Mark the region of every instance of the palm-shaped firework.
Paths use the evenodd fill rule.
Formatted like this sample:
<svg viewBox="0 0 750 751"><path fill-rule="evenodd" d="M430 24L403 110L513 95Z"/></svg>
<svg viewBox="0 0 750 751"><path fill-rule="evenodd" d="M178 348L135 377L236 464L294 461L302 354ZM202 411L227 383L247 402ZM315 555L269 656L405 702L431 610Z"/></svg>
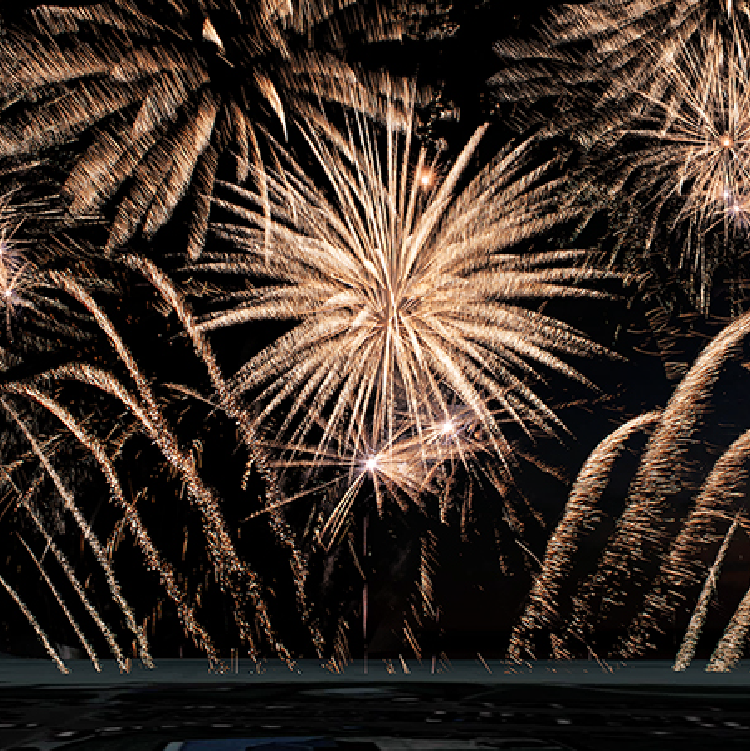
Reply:
<svg viewBox="0 0 750 751"><path fill-rule="evenodd" d="M372 40L400 35L399 0L393 0L394 13L366 12L356 3L322 0L312 2L264 0L179 0L175 2L108 0L99 4L74 7L38 6L26 21L10 27L0 44L0 67L3 71L3 91L0 97L0 157L27 158L64 147L72 153L72 166L63 187L74 218L96 213L110 198L118 205L107 243L111 249L123 244L140 230L149 237L164 225L186 193L190 195L192 214L189 239L189 254L199 255L204 240L214 182L223 159L232 163L234 177L241 182L260 158L255 128L265 109L284 121L284 107L298 95L342 96L352 81L353 72L334 55L353 34ZM309 50L305 35L316 34L316 51Z"/></svg>

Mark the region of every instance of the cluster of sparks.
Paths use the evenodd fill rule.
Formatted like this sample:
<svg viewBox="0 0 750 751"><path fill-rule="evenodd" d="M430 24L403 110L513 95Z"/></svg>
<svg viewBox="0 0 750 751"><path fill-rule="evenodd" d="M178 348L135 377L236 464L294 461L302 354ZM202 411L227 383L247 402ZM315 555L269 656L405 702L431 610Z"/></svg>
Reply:
<svg viewBox="0 0 750 751"><path fill-rule="evenodd" d="M673 669L685 670L694 656L727 552L738 528L747 526L741 488L747 483L746 464L750 449L750 436L746 430L722 454L704 480L677 532L669 530L668 517L681 514L673 499L687 486L690 464L685 460L688 446L698 428L704 423L712 390L723 366L750 332L750 314L745 314L724 329L705 349L676 389L666 409L633 419L611 434L593 451L576 480L560 522L550 538L544 559L523 614L514 629L509 650L514 659L535 655L536 631L545 630L553 637L553 654L564 658L582 644L589 648L598 624L640 592L642 597L638 614L632 619L617 650L620 657L639 657L651 646L650 639L667 617L678 610L705 572L705 580ZM624 508L593 572L578 583L576 591L561 598L562 585L571 586L570 576L581 541L599 527L603 517L599 504L614 463L630 437L646 427L653 430L629 490ZM745 595L711 657L706 670L717 672L731 670L741 658L750 621L750 595ZM715 549L714 563L704 572L701 554ZM658 573L646 583L644 573L651 570L649 564L654 562Z"/></svg>
<svg viewBox="0 0 750 751"><path fill-rule="evenodd" d="M284 509L326 489L328 501L314 543L329 552L370 493L381 515L394 502L403 512L436 501L441 521L448 519L456 467L486 473L502 497L515 455L508 431L556 436L565 426L534 389L551 374L591 385L568 359L608 353L582 332L542 311L542 302L563 298L607 298L596 286L614 275L593 267L585 250L535 250L531 243L552 228L583 215L576 195L556 173L560 161L540 159L535 138L505 146L477 175L468 174L489 126L481 126L450 163L418 142L417 85L381 75L363 79L339 59L293 45L316 29L335 53L353 28L374 40L402 36L401 12L366 20L356 2L201 3L201 12L179 0L171 3L170 26L153 6L109 0L88 7L40 7L0 39L0 159L19 163L70 148L70 170L60 190L71 222L112 208L104 254L119 249L118 264L151 288L164 313L175 319L209 385L203 393L178 385L182 394L202 400L232 423L251 470L262 478L265 498L251 518L264 517L289 557L299 610L319 657L325 642L307 601L308 557ZM42 309L65 301L108 347L111 366L78 362L52 366L35 379L3 379L0 410L29 451L2 466L2 477L103 637L122 670L129 666L117 636L105 622L40 512L41 487L49 480L101 570L144 665L153 666L147 634L115 576L113 559L120 536L128 530L179 616L184 632L217 669L225 669L201 616L201 599L157 546L123 480L117 445L59 396L65 384L74 384L114 404L180 483L203 532L211 570L229 603L239 639L255 660L268 645L291 666L294 660L278 635L260 576L243 557L223 510L224 500L203 473L198 448L186 446L174 416L103 305L74 272L37 268L16 248L6 203L0 203L0 295L8 336L18 308ZM632 419L602 441L585 462L548 546L509 646L511 658L536 657L538 631L548 632L554 657L570 656L627 597L627 585L657 570L618 650L623 657L643 654L660 619L677 608L702 575L697 553L717 549L674 669L684 669L691 660L730 545L747 520L733 497L744 481L750 438L744 432L714 465L676 533L667 522L671 499L688 486L687 450L704 417L721 368L750 331L750 313L735 320L705 349L663 410ZM618 151L610 194L643 197L652 214L648 245L670 210L671 228L687 222L701 307L706 308L710 274L703 239L719 225L728 238L748 226L750 107L747 34L733 4L710 13L702 0L683 2L657 40L654 34L667 4L598 1L561 10L546 29L549 58L585 73L586 85L608 82L598 112L620 99L628 103L589 128L585 140L598 157ZM28 410L42 410L94 462L121 517L108 543L102 543L65 477L54 443L37 435ZM594 572L571 589L575 560L584 537L602 522L601 501L613 466L634 434L652 431L625 504ZM182 287L155 263L127 249L140 232L150 240L188 196L192 208ZM227 376L213 347L215 333L234 327L240 334L271 322L284 331ZM709 670L725 670L737 663L750 623L749 591L712 656ZM415 611L435 618L436 536L430 531L421 538ZM17 536L98 671L102 667L94 648L30 544ZM67 670L47 635L11 583L0 577L0 585L18 606L60 669ZM340 617L333 641L333 666L349 660L347 628ZM540 83L535 95L560 91L533 66L514 80ZM541 47L507 45L498 51L539 58ZM562 48L584 38L594 44L581 58ZM35 467L24 490L14 483L21 465ZM413 628L405 621L404 639L420 655ZM306 149L303 158L287 143L291 133ZM270 133L274 117L285 141ZM392 0L391 11L413 6Z"/></svg>

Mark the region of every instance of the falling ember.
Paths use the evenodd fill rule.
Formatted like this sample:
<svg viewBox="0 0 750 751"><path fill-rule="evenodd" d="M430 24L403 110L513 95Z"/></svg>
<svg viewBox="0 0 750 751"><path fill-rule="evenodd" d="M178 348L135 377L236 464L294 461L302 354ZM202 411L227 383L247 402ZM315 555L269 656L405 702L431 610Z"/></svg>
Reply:
<svg viewBox="0 0 750 751"><path fill-rule="evenodd" d="M297 546L294 535L288 523L283 518L279 509L283 503L280 499L276 475L270 468L267 458L259 446L255 429L251 424L247 413L240 408L227 386L209 342L196 325L192 313L188 310L182 293L169 278L150 261L136 256L127 256L125 260L133 268L138 270L159 292L164 300L177 315L192 343L195 352L207 370L214 388L219 397L219 405L237 424L249 455L251 463L263 478L266 484L266 506L263 512L268 515L272 529L280 544L289 550L291 556L290 565L297 590L297 603L303 620L308 627L317 655L322 657L323 639L317 626L309 617L309 610L304 588L308 573L306 560ZM274 646L291 669L293 661L283 646L274 638ZM263 608L263 601L255 599Z"/></svg>
<svg viewBox="0 0 750 751"><path fill-rule="evenodd" d="M86 540L94 553L105 574L113 599L117 602L121 609L129 628L135 635L143 664L148 668L153 668L153 661L149 651L145 633L137 625L133 610L124 597L105 552L102 548L98 538L75 503L74 496L66 487L28 427L4 397L0 399L0 405L24 435L64 501L66 510L74 517L82 536L81 540Z"/></svg>
<svg viewBox="0 0 750 751"><path fill-rule="evenodd" d="M748 477L744 467L750 453L750 431L745 431L730 446L717 461L705 481L669 552L662 560L660 570L644 600L641 612L631 623L621 651L622 657L634 657L642 654L651 633L658 624L658 617L666 618L684 599L686 588L698 581L700 568L699 552L716 541L714 530L717 520L731 513L733 500ZM719 571L730 540L738 522L736 517L731 533L727 534L712 570ZM690 644L689 633L699 634L703 626L702 618L694 615L684 643ZM685 645L677 662L685 665L693 657ZM706 588L711 578L711 574L706 581ZM697 614L702 608L696 607Z"/></svg>
<svg viewBox="0 0 750 751"><path fill-rule="evenodd" d="M34 561L41 575L44 579L53 595L63 611L69 623L72 627L90 658L94 667L97 672L101 672L101 665L90 643L85 637L78 624L61 596L43 567L41 561L34 555L26 541L16 533L22 543Z"/></svg>
<svg viewBox="0 0 750 751"><path fill-rule="evenodd" d="M204 40L211 42L221 49L223 52L224 48L223 43L218 33L212 23L210 18L206 17L203 24L202 32L202 36Z"/></svg>

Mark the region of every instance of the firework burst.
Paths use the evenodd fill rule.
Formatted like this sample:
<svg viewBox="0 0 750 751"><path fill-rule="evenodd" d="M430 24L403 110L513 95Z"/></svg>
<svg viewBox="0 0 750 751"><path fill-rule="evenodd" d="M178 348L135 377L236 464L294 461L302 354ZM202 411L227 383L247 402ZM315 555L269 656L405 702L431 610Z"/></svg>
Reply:
<svg viewBox="0 0 750 751"><path fill-rule="evenodd" d="M608 194L615 200L620 196L634 197L647 206L650 217L644 239L648 251L657 232L665 227L673 238L680 227L685 227L680 266L684 268L700 310L708 310L712 272L722 259L708 253L706 237L714 230L721 232L726 253L736 232L744 233L747 223L747 203L749 191L750 85L747 38L737 23L721 27L714 25L702 27L700 35L676 47L663 63L658 91L643 91L640 97L642 108L624 127L614 130L600 141L595 151L598 170L604 164L604 173L612 178Z"/></svg>
<svg viewBox="0 0 750 751"><path fill-rule="evenodd" d="M711 283L721 263L734 267L738 261L735 233L747 229L748 47L747 3L718 0L691 0L679 3L657 1L594 2L566 5L552 11L537 40L530 42L511 40L497 44L497 51L507 64L494 79L499 99L525 103L522 124L539 123L546 131L566 135L582 146L588 168L580 178L590 182L592 211L603 211L625 225L615 255L639 255L638 266L648 268L651 254L665 260L679 278L696 308L705 313L709 310ZM732 304L737 307L738 289L732 289ZM680 247L679 259L675 262L671 249Z"/></svg>
<svg viewBox="0 0 750 751"><path fill-rule="evenodd" d="M278 440L293 454L308 447L315 434L319 455L393 446L404 420L424 444L433 425L447 425L455 409L468 410L484 443L502 457L511 452L495 411L527 429L535 425L552 432L560 423L529 385L544 368L586 381L558 355L601 353L603 349L569 326L533 309L546 298L602 296L585 285L606 275L585 266L585 254L579 251L521 252L518 245L571 215L558 199L561 181L544 180L552 165L529 168L532 142L506 148L461 191L458 184L486 128L480 128L450 168L442 169L413 141L413 88L381 81L383 129L361 114L350 114L343 130L312 110L300 129L327 185L317 184L287 150L274 144L282 170L267 173L268 197L234 188L240 202L220 202L243 221L218 225L216 233L234 243L237 251L205 258L200 270L268 281L226 298L222 309L203 316L199 325L203 331L267 320L290 322L290 330L248 361L230 381L234 393L252 395L259 406L258 424L272 424ZM434 176L427 185L419 178L426 173ZM263 206L270 203L270 222Z"/></svg>

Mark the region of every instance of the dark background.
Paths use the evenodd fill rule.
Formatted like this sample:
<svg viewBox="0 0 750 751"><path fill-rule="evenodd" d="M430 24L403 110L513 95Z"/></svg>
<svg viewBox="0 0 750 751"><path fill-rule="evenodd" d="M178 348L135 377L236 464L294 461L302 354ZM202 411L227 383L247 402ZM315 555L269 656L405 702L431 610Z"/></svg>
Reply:
<svg viewBox="0 0 750 751"><path fill-rule="evenodd" d="M605 303L558 301L546 310L577 326L623 359L598 358L575 363L600 389L593 392L554 376L539 395L555 409L570 431L562 440L517 438L520 458L512 491L517 501L541 512L542 524L527 513L522 542L540 560L544 553L546 541L564 506L567 491L587 455L600 440L628 418L665 404L676 382L665 369L662 343L657 341L647 315L654 306L633 284L612 289L615 299ZM446 159L456 154L482 122L493 122L474 163L476 167L519 133L512 125L513 105L495 103L488 81L500 64L492 49L494 41L510 35L531 35L547 4L459 0L443 22L458 27L448 38L410 40L350 50L350 56L372 69L384 66L396 75L417 75L418 82L439 92L440 111L459 115L434 120L423 136L433 143L444 142ZM519 537L506 531L500 544L484 516L497 520L499 499L488 491L463 529L460 524L439 528L435 588L440 617L424 626L420 636L425 650L457 656L501 656L538 564L519 544ZM402 615L413 593L413 573L418 554L417 533L427 525L417 512L378 519L371 496L361 499L369 511L367 573L370 605L369 648L371 655L391 655L405 649L398 635ZM711 429L702 434L691 458L699 470L737 435L738 426L747 425L746 370L739 364L726 367L712 403ZM336 601L347 615L351 651L360 654L361 583L347 554L313 563L313 575L320 577L320 603ZM195 408L184 423L186 430L211 436L205 450L206 476L220 486L224 475L241 473L242 455L227 457L233 428ZM710 317L685 312L670 319L677 359L687 364L729 318L721 287ZM135 338L139 356L151 364L161 380L181 372L190 359L182 343L171 336L169 320L164 329L144 325ZM710 650L748 585L743 561L748 547L743 539L726 563L721 599L712 614L700 652ZM14 581L20 581L45 629L60 643L74 644L74 635L59 616L57 606L39 586L35 569L16 551ZM253 527L254 558L267 584L278 590L277 615L286 622L298 617L283 602L282 570L287 564L269 534ZM18 654L43 654L25 621L6 594L0 622L0 649ZM133 604L148 603L158 590L144 574L136 551L124 545L115 567ZM148 448L136 442L124 458L132 488L149 486L155 498L169 493L170 480L153 474ZM151 639L154 655L176 656L181 646L186 657L192 651L167 603ZM167 530L196 523L178 504L156 504L150 514L155 537L164 523L162 546L176 558L183 539L172 539ZM613 519L622 507L643 439L618 462L602 508ZM155 319L147 294L126 279L127 298L114 314L125 328L134 308L145 322ZM220 642L224 653L233 645L226 606L217 596L208 631L227 634ZM669 625L655 656L672 656L688 617L686 612ZM216 346L229 370L243 352L229 336L216 336ZM579 242L596 247L607 227L595 221ZM157 239L166 256L179 251L178 233ZM241 518L243 498L228 498L228 516ZM15 22L21 7L0 9L0 18ZM598 550L594 542L581 554L589 565L595 562ZM291 627L293 644L304 645L304 629ZM104 516L99 489L87 501ZM3 534L12 534L11 514L0 520ZM362 533L361 521L350 530L360 546ZM569 242L562 233L545 241L551 244ZM258 333L245 347L258 347ZM601 634L603 648L612 636ZM83 570L87 561L82 554L78 560Z"/></svg>

